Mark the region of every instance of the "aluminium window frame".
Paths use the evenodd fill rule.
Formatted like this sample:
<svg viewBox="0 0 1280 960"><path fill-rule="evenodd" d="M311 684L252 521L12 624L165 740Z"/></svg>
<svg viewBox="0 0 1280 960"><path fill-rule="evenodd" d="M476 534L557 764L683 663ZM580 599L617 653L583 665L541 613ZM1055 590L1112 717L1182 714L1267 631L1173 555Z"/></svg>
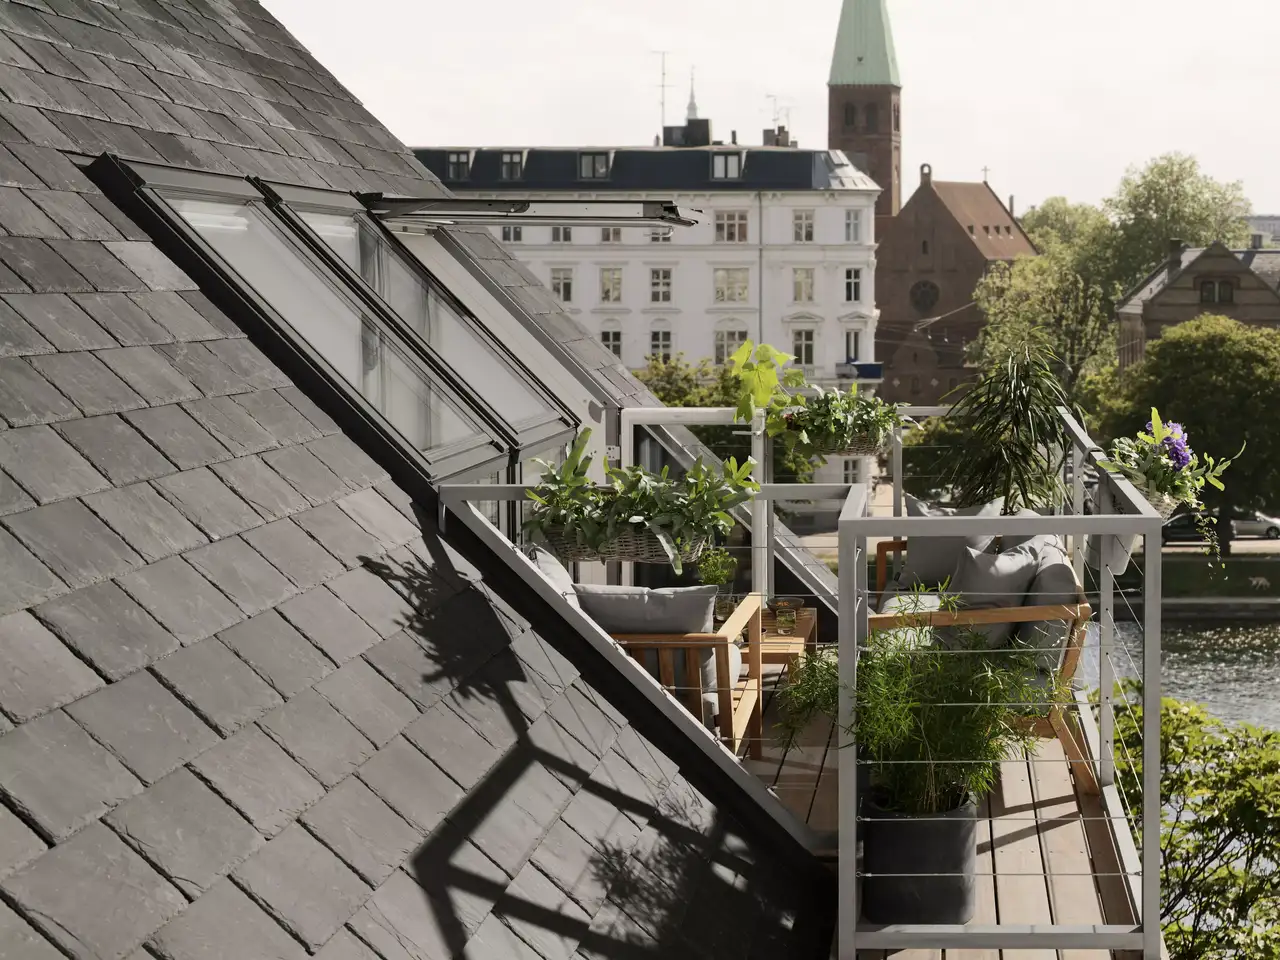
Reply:
<svg viewBox="0 0 1280 960"><path fill-rule="evenodd" d="M430 357L402 335L403 321L375 305L363 311L364 317L399 348L402 358L446 398L452 410L477 432L472 438L428 451L419 449L306 339L275 306L253 287L168 202L166 194L218 202L257 204L265 221L308 268L340 298L359 308L367 305L335 275L301 241L291 237L287 226L267 208L266 197L248 178L122 159L105 153L87 166L86 172L113 203L128 215L163 253L191 277L212 302L231 317L287 376L304 388L327 395L345 412L346 426L358 443L368 441L383 449L388 442L408 452L432 482L481 480L505 469L514 461L501 436L467 397L455 390L453 377L440 377Z"/></svg>
<svg viewBox="0 0 1280 960"><path fill-rule="evenodd" d="M269 209L295 232L362 300L369 300L401 323L400 336L417 342L424 352L432 356L440 369L447 371L452 385L459 394L473 399L497 427L517 462L570 442L580 426L571 412L533 373L497 340L453 292L427 269L380 221L370 215L365 205L352 194L283 184L252 177L248 179L263 194ZM383 240L408 271L422 280L508 372L546 405L546 412L520 421L508 421L487 404L481 391L454 371L454 365L412 327L303 220L295 208L325 213L350 214Z"/></svg>

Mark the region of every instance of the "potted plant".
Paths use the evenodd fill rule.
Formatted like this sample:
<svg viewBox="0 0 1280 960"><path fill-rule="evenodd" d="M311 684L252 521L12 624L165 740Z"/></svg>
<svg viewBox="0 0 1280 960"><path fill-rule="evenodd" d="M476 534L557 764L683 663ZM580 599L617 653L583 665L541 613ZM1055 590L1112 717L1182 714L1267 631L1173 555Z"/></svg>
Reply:
<svg viewBox="0 0 1280 960"><path fill-rule="evenodd" d="M716 470L698 459L682 477L673 479L666 468L659 475L638 466L606 469L606 483L598 486L586 476L593 458L584 454L591 430L583 430L560 465L535 459L544 472L536 485L527 492L532 505L523 524L524 533L534 542L544 542L562 560L618 560L653 563L669 562L678 575L682 572L682 561L696 559L716 534L726 535L735 523L730 512L760 488L751 475L755 463L750 459L741 466L731 457Z"/></svg>
<svg viewBox="0 0 1280 960"><path fill-rule="evenodd" d="M990 650L983 635L963 628L949 634L945 647L933 643L933 629L923 625L873 632L858 660L853 733L857 746L860 839L864 840L862 910L867 921L883 924L965 924L974 915L977 844L977 805L997 784L1001 762L1016 756L1034 740L1029 726L1016 721L1051 695L1035 684L1034 652L1012 649ZM835 718L840 688L835 655L822 650L793 665L789 684L781 690L782 728L794 736L822 712ZM938 600L942 611L959 610L959 597L942 592ZM918 588L905 612L923 612L925 588Z"/></svg>
<svg viewBox="0 0 1280 960"><path fill-rule="evenodd" d="M719 589L719 594L716 600L714 616L717 621L723 621L731 615L736 606L733 595L733 584L738 562L725 548L713 548L705 551L698 560L697 572L699 582L704 585L716 585Z"/></svg>
<svg viewBox="0 0 1280 960"><path fill-rule="evenodd" d="M1165 521L1179 508L1185 506L1197 511L1199 529L1210 551L1216 554L1217 540L1211 521L1203 511L1200 495L1206 483L1218 490L1224 490L1221 475L1244 450L1244 445L1233 458L1217 461L1207 455L1202 459L1189 445L1186 432L1180 423L1163 421L1153 406L1150 421L1136 437L1121 437L1112 442L1109 456L1099 461L1099 466L1120 474L1131 482ZM1096 570L1101 566L1101 537L1090 535L1085 558ZM1121 544L1123 556L1113 561L1121 566L1113 569L1116 574L1123 573L1138 538L1132 535Z"/></svg>
<svg viewBox="0 0 1280 960"><path fill-rule="evenodd" d="M902 414L899 405L889 403L868 392L860 392L854 384L847 392L815 386L816 396L807 400L804 405L772 418L769 423L770 435L782 436L789 449L825 461L826 456L877 456L886 449L894 429L912 422Z"/></svg>
<svg viewBox="0 0 1280 960"><path fill-rule="evenodd" d="M805 405L804 397L791 391L803 388L806 384L802 370L788 366L795 358L766 344L756 345L748 339L729 358L729 367L739 383L735 417L740 421L749 423L757 409L763 409L766 415L766 421L781 422L783 415L790 409Z"/></svg>

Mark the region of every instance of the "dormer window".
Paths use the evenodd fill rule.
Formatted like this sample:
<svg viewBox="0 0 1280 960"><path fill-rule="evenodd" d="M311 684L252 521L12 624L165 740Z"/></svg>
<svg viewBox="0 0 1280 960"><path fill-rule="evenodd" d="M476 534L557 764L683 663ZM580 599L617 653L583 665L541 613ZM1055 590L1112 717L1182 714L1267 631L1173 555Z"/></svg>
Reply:
<svg viewBox="0 0 1280 960"><path fill-rule="evenodd" d="M609 154L604 152L592 152L579 154L579 175L581 179L606 179L609 175Z"/></svg>
<svg viewBox="0 0 1280 960"><path fill-rule="evenodd" d="M452 180L466 180L469 175L471 155L469 151L450 151L447 157L447 179Z"/></svg>
<svg viewBox="0 0 1280 960"><path fill-rule="evenodd" d="M1234 287L1231 281L1225 280L1219 280L1205 279L1200 282L1200 303L1205 304L1230 304L1234 302Z"/></svg>
<svg viewBox="0 0 1280 960"><path fill-rule="evenodd" d="M1229 281L1219 281L1217 287L1218 303L1223 304L1229 304L1234 302L1234 285Z"/></svg>
<svg viewBox="0 0 1280 960"><path fill-rule="evenodd" d="M742 174L742 153L714 153L712 157L712 179L739 179Z"/></svg>
<svg viewBox="0 0 1280 960"><path fill-rule="evenodd" d="M501 154L500 179L506 181L517 180L521 179L523 172L523 153L519 151L505 151Z"/></svg>

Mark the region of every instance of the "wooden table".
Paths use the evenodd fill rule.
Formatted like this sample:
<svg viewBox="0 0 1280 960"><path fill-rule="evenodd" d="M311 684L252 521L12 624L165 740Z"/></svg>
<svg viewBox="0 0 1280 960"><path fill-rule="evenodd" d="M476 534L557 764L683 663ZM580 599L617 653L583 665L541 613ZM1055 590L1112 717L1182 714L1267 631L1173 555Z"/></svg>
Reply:
<svg viewBox="0 0 1280 960"><path fill-rule="evenodd" d="M808 648L812 648L816 641L816 608L804 607L796 610L796 623L794 633L789 635L781 635L777 633L776 618L772 612L765 610L762 615L763 636L761 646L763 664L789 664Z"/></svg>

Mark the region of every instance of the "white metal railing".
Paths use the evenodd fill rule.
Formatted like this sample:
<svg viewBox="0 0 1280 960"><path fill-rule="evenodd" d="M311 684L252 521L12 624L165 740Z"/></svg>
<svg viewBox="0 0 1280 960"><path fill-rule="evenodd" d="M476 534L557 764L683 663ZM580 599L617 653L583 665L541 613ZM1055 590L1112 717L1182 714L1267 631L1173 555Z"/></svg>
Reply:
<svg viewBox="0 0 1280 960"><path fill-rule="evenodd" d="M905 516L902 429L895 432L892 445L893 485L892 515L873 516L869 486L853 484L841 511L838 530L839 568L839 742L845 761L839 764L838 783L840 800L838 957L853 960L858 949L1099 949L1140 951L1145 960L1161 958L1160 905L1160 790L1161 518L1130 482L1099 467L1101 451L1067 410L1061 409L1065 433L1064 500L1051 516ZM856 680L860 651L869 638L870 588L867 547L869 538L1004 536L1027 536L1050 533L1067 538L1072 566L1079 580L1085 567L1086 538L1097 538L1100 637L1098 726L1084 694L1076 693L1080 721L1091 752L1090 763L1100 784L1102 804L1125 878L1133 924L1074 926L1050 924L860 926L860 877L857 854ZM1143 841L1139 858L1115 778L1114 564L1125 556L1137 536L1143 540L1142 702L1153 706L1142 713ZM1099 483L1091 514L1085 514L1084 471L1095 468ZM915 407L905 411L916 420L947 414L946 407Z"/></svg>

